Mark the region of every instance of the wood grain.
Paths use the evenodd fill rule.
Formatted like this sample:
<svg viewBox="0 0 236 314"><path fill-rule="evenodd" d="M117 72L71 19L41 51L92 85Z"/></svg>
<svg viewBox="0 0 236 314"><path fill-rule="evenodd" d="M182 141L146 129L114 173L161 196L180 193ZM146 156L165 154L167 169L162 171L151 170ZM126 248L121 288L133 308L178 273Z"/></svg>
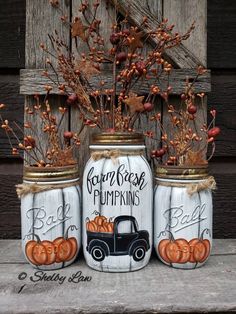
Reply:
<svg viewBox="0 0 236 314"><path fill-rule="evenodd" d="M45 94L45 90L44 86L49 83L53 88L51 92L53 94L58 94L58 90L56 86L51 84L50 80L44 76L42 76L43 69L24 69L19 73L21 73L20 84L20 93L25 95L36 94ZM184 89L186 78L187 76L191 81L196 75L196 69L173 69L170 75L169 80L169 85L172 87L171 94L181 94ZM197 79L195 86L195 92L210 92L211 88L210 77L210 70L209 70ZM111 71L107 70L98 76L94 76L90 78L90 82L95 90L99 85L99 81L104 80L106 88L111 88L112 84L112 75ZM152 83L152 79L147 82L143 82L142 86L138 86L134 87L134 91L138 93L149 93L150 88L149 87ZM168 77L164 75L160 78L160 84L161 89L166 90L168 83ZM49 72L53 80L57 77L51 72ZM63 83L63 79L61 77L59 82ZM120 92L119 87L117 92Z"/></svg>
<svg viewBox="0 0 236 314"><path fill-rule="evenodd" d="M142 22L144 16L149 16L149 25L150 29L155 29L160 22L157 15L156 17L151 10L147 6L143 5L143 0L131 0L127 1L123 0L109 0L116 4L117 4L117 9L123 15L127 12L129 12L128 20L129 20L131 24L138 26L146 35L148 30L140 26ZM202 63L201 62L198 57L194 52L194 54L189 50L182 44L178 46L173 48L174 49L169 49L166 53L166 55L172 62L177 68L195 68ZM156 40L149 36L149 41L152 45L156 45Z"/></svg>
<svg viewBox="0 0 236 314"><path fill-rule="evenodd" d="M197 56L201 63L206 67L207 59L207 52L206 48L207 42L207 0L164 0L163 5L163 16L176 26L173 30L181 33L186 33L191 24L195 21L195 28L188 40L184 41L184 46L193 54Z"/></svg>
<svg viewBox="0 0 236 314"><path fill-rule="evenodd" d="M2 109L1 112L3 119L6 119L12 124L14 120L16 122L22 126L23 122L23 118L24 108L23 104L24 102L24 97L19 95L19 75L0 75L0 102L6 105L5 109ZM3 129L0 127L0 158L12 157L11 153L11 149L6 135ZM20 139L23 137L22 132L16 130L16 134ZM13 144L17 143L13 136L12 138Z"/></svg>
<svg viewBox="0 0 236 314"><path fill-rule="evenodd" d="M25 45L25 10L26 6L25 4L25 0L14 0L8 1L0 0L0 40L1 44L0 53L0 68L6 68L11 69L24 67Z"/></svg>
<svg viewBox="0 0 236 314"><path fill-rule="evenodd" d="M233 0L228 0L224 1L218 0L211 0L207 2L208 19L207 24L208 48L208 52L207 56L208 60L208 68L229 69L236 68L236 53L235 55L236 47L236 2Z"/></svg>
<svg viewBox="0 0 236 314"><path fill-rule="evenodd" d="M208 110L215 109L217 110L216 124L221 128L221 132L216 140L216 156L236 156L236 105L236 84L235 86L236 78L236 71L218 71L213 71L212 80L212 91L209 95L208 100Z"/></svg>
<svg viewBox="0 0 236 314"><path fill-rule="evenodd" d="M53 50L48 34L54 34L55 30L58 31L60 37L69 47L70 39L70 28L61 22L60 18L62 14L58 9L52 7L48 0L41 0L40 2L36 0L26 0L26 46L25 50L26 54L26 68L30 69L41 68L45 68L45 61L48 56L40 47L41 42L46 46L48 50L52 52ZM42 130L40 117L34 115L27 120L32 123L37 134L41 139L41 147L45 150L47 146L45 133ZM61 116L58 110L59 106L64 102L63 97L55 96L50 97L50 103L52 112L59 121ZM61 9L63 10L64 14L69 16L70 8L69 1L63 1L61 4ZM60 130L61 134L65 130L69 129L69 120L67 115L63 121ZM26 96L25 101L25 105L31 107L36 103L32 96ZM57 62L53 57L51 60L55 67L57 67ZM31 158L27 158L28 162L35 163ZM36 93L36 90L32 89L31 95Z"/></svg>
<svg viewBox="0 0 236 314"><path fill-rule="evenodd" d="M121 274L112 274L112 281L110 274L97 272L87 267L84 260L80 259L74 264L58 272L44 272L45 276L65 276L63 285L56 281L48 281L44 280L33 282L38 279L35 274L36 270L19 258L21 249L19 241L0 241L1 252L0 275L0 295L1 301L0 312L6 314L14 313L19 314L36 314L48 312L55 314L61 313L66 314L73 313L90 314L95 313L99 314L106 313L150 314L165 313L209 313L213 312L226 313L234 313L236 308L235 273L235 240L219 240L215 242L213 254L205 266L190 272L171 268L160 263L155 257L151 261L148 266L141 271ZM81 275L91 277L90 281L74 283L67 280L72 276L81 270ZM27 278L19 281L18 277L21 272L27 273ZM169 293L173 283L173 278L178 287ZM43 302L38 301L43 298Z"/></svg>

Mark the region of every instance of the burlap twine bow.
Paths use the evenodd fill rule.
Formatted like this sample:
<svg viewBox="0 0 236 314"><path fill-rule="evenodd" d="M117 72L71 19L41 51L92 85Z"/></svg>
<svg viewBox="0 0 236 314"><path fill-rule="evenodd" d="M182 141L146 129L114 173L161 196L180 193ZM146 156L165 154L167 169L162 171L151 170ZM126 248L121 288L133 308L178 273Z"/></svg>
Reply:
<svg viewBox="0 0 236 314"><path fill-rule="evenodd" d="M95 151L91 153L91 158L95 161L97 161L103 158L110 158L115 165L117 162L117 158L121 156L134 156L143 154L143 152L142 150L134 151L122 151L115 149L117 150L111 150Z"/></svg>
<svg viewBox="0 0 236 314"><path fill-rule="evenodd" d="M18 198L21 198L31 193L32 194L38 193L56 189L61 189L78 185L79 183L78 179L77 181L69 183L57 184L47 184L29 183L24 183L16 185L16 192L18 196Z"/></svg>
<svg viewBox="0 0 236 314"><path fill-rule="evenodd" d="M215 180L213 176L209 176L203 181L195 183L187 183L169 182L165 182L157 179L158 186L159 185L170 187L183 187L187 188L187 192L190 196L197 192L198 192L202 191L206 189L215 190L216 188L216 184Z"/></svg>

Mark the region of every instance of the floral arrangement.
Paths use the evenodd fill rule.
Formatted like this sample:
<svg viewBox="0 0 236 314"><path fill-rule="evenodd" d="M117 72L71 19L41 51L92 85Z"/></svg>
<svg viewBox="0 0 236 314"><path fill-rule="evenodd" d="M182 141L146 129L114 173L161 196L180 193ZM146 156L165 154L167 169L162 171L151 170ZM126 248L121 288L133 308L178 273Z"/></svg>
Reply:
<svg viewBox="0 0 236 314"><path fill-rule="evenodd" d="M16 122L9 123L9 121L4 119L0 113L1 127L5 132L11 146L13 156L19 156L24 160L26 165L41 167L54 167L71 165L76 164L76 160L73 157L73 150L80 146L79 134L71 131L66 131L62 134L61 126L64 118L67 112L67 107L59 107L57 117L52 111L47 97L41 102L39 96L35 95L35 103L33 108L27 107L25 109L25 120L23 128ZM39 117L38 121L41 121L40 125L40 129L38 132L32 122L36 116ZM45 137L46 146L42 144L42 137L38 134L44 134L46 138ZM17 130L21 133L23 140L17 135ZM0 109L4 109L5 105L1 103ZM13 145L13 139L16 139L17 145Z"/></svg>
<svg viewBox="0 0 236 314"><path fill-rule="evenodd" d="M41 43L41 48L47 53L48 57L46 62L52 71L44 71L43 75L49 78L53 84L57 86L60 93L68 95L67 104L77 106L84 124L90 127L97 127L103 131L115 132L120 131L132 132L136 122L140 115L153 111L156 96L165 98L172 88L168 85L164 91L161 87L160 80L164 75L168 76L173 66L163 58L166 51L178 45L189 37L194 25L183 35L173 33L174 25L169 25L167 20L162 21L157 29L150 30L148 18L144 17L140 26L145 32L128 24L128 16L116 20L111 27L110 41L106 43L100 32L102 21L97 16L99 1L95 0L92 6L85 0L79 8L80 16L76 17L72 23L68 23L66 15L62 15L61 20L71 28L71 35L75 45L75 51L71 53L70 49L57 33L49 36L53 48L47 48L45 44ZM144 52L144 44L150 36L157 43L146 55ZM59 1L49 1L56 10L61 10ZM147 95L138 95L140 87L146 85ZM111 79L106 79L110 69ZM86 49L81 49L80 41ZM93 82L98 82L95 87ZM56 60L57 67L54 66Z"/></svg>
<svg viewBox="0 0 236 314"><path fill-rule="evenodd" d="M206 117L200 115L204 113L203 106L205 94L195 94L194 85L200 75L204 74L206 70L202 66L198 67L195 79L190 83L187 77L185 89L181 95L178 105L171 104L170 94L172 90L169 81L172 65L165 59L166 51L181 44L184 40L188 39L194 28L193 23L185 34L174 33L174 25L169 25L167 20L163 20L156 29L150 29L148 18L144 16L140 28L131 26L128 22L128 14L115 20L111 28L111 32L108 42L101 35L102 22L97 16L99 1L95 0L92 4L86 0L82 1L79 10L79 14L71 23L61 9L59 0L49 0L50 5L60 12L62 23L69 27L74 45L73 51L60 37L57 31L48 35L52 44L49 48L42 42L40 46L46 54L47 69L42 73L51 83L44 87L48 97L54 85L61 94L67 97L66 106L58 108L61 115L59 122L51 112L50 104L47 100L41 105L38 96L35 97L36 103L33 108L25 108L26 120L24 126L25 132L14 122L14 126L22 132L24 138L23 142L18 138L12 126L1 117L2 125L10 141L10 133L17 139L18 147L12 147L12 152L15 156L22 150L38 166L58 166L75 163L72 152L80 143L79 136L84 126L91 128L97 128L104 132L135 132L137 122L141 115L146 115L151 122L156 123L161 131L162 146L150 152L153 159L168 165L200 165L208 163L205 157L209 143L212 148L209 159L213 156L215 148L215 138L221 131L215 124L216 110L211 110L212 121L206 126ZM83 127L77 132L66 131L62 137L60 131L61 123L70 105L78 108ZM27 121L27 116L39 115L43 133L47 134L47 147L42 149L39 137L36 133L31 123ZM160 113L156 113L155 104L157 98L161 98L167 109L166 117L162 117ZM157 139L159 144L160 139L151 131L147 131L143 134L155 143ZM151 37L156 44L145 53L144 44ZM161 81L164 77L167 83L164 88ZM147 92L140 95L139 91L141 88Z"/></svg>
<svg viewBox="0 0 236 314"><path fill-rule="evenodd" d="M199 75L202 75L206 70L199 66L195 79L190 83L187 78L186 81L185 91L180 95L180 99L177 106L171 104L169 97L166 97L165 102L167 108L166 119L164 123L160 113L153 115L150 119L158 124L162 134L161 138L162 142L162 148L151 151L151 156L167 165L176 165L180 166L201 165L207 164L212 157L215 151L215 140L220 132L220 128L215 125L216 113L214 109L210 111L211 119L210 123L207 125L205 121L207 120L204 114L204 103L205 93L200 93L196 94L194 91L194 85ZM208 150L209 143L211 146L211 153L207 160L206 160L205 156ZM148 136L153 139L153 134L149 132Z"/></svg>

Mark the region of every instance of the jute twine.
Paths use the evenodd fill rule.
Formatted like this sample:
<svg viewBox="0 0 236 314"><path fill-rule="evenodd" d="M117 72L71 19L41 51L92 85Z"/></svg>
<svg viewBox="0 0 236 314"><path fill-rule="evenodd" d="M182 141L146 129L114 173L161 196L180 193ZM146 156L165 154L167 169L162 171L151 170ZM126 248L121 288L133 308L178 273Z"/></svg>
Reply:
<svg viewBox="0 0 236 314"><path fill-rule="evenodd" d="M57 184L47 184L29 183L24 183L16 185L16 192L18 196L18 198L21 198L26 195L31 193L33 194L41 192L43 192L56 189L61 189L78 185L79 183L78 179L77 181L69 183Z"/></svg>
<svg viewBox="0 0 236 314"><path fill-rule="evenodd" d="M167 182L161 181L157 179L158 186L159 185L170 187L183 187L187 188L187 192L190 196L197 192L199 192L206 189L215 190L216 188L216 184L215 180L213 176L208 176L204 181L196 183L185 183L171 182Z"/></svg>
<svg viewBox="0 0 236 314"><path fill-rule="evenodd" d="M121 156L134 156L143 154L143 152L142 150L134 151L122 151L115 149L117 150L110 150L96 151L92 152L91 157L94 161L97 161L103 158L110 158L114 164L117 162L117 158Z"/></svg>

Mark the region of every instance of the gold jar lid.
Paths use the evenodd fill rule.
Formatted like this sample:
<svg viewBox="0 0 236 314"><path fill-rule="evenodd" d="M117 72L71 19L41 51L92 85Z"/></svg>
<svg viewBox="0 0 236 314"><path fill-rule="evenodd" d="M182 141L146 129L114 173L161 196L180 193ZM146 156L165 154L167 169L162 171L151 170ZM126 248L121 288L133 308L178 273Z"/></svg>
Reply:
<svg viewBox="0 0 236 314"><path fill-rule="evenodd" d="M90 142L91 145L128 145L126 144L133 145L144 145L144 138L143 134L139 133L120 132L112 133L104 132L102 133L97 133L93 134L91 139Z"/></svg>
<svg viewBox="0 0 236 314"><path fill-rule="evenodd" d="M157 178L174 179L188 180L195 179L202 179L206 178L209 174L208 169L208 165L190 166L166 166L162 165L164 166L158 166L156 169L156 176Z"/></svg>
<svg viewBox="0 0 236 314"><path fill-rule="evenodd" d="M60 167L41 167L25 166L23 172L23 180L27 181L40 182L47 182L60 181L78 179L79 177L79 169L77 164L75 165L66 166Z"/></svg>

